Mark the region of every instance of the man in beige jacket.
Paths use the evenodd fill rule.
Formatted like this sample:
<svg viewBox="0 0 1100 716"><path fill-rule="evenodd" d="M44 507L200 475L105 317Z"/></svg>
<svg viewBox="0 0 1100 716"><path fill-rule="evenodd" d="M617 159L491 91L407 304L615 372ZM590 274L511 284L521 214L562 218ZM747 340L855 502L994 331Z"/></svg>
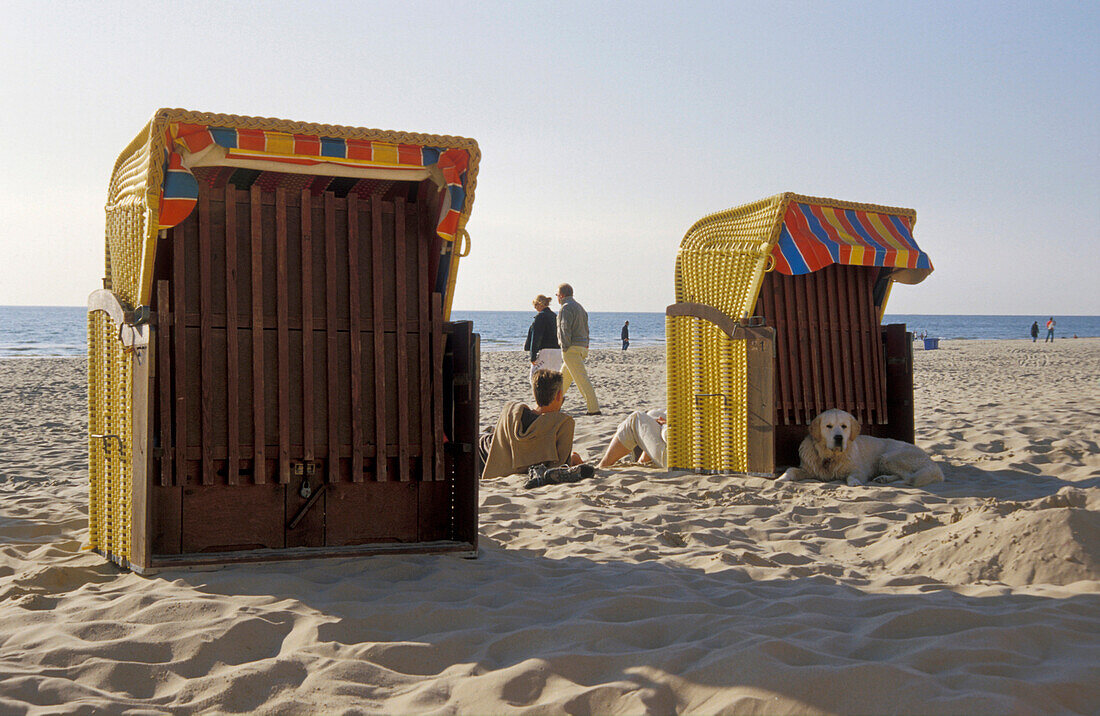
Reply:
<svg viewBox="0 0 1100 716"><path fill-rule="evenodd" d="M481 479L490 479L525 472L533 465L560 466L565 464L578 465L582 462L580 455L572 451L575 422L571 416L561 412L564 397L562 373L541 368L532 376L532 386L537 407L533 410L523 403L507 402L493 431L482 436L479 447L484 464Z"/></svg>

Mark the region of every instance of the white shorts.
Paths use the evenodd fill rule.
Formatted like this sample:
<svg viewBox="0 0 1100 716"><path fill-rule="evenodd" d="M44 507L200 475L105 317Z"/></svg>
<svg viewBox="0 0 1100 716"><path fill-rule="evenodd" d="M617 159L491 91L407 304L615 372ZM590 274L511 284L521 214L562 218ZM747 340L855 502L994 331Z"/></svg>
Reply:
<svg viewBox="0 0 1100 716"><path fill-rule="evenodd" d="M533 377L534 372L541 369L546 369L560 372L563 365L562 351L559 349L554 349L546 348L539 351L538 356L535 362L531 367L529 377Z"/></svg>

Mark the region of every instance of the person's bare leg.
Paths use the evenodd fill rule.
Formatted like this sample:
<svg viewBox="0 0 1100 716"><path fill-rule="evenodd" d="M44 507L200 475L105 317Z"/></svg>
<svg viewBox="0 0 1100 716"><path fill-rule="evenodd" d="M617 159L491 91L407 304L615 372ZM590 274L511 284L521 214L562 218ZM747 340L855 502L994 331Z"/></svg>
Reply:
<svg viewBox="0 0 1100 716"><path fill-rule="evenodd" d="M583 463L583 458L577 452L573 452L570 458L569 465L574 466L579 465Z"/></svg>
<svg viewBox="0 0 1100 716"><path fill-rule="evenodd" d="M612 466L631 451L616 437L613 437L604 454L598 466L604 468Z"/></svg>

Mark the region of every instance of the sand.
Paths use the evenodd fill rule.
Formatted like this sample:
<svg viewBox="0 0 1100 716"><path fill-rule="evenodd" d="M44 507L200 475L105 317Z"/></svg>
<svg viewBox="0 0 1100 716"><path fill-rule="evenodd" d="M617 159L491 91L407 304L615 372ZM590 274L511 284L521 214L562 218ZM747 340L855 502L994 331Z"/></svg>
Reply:
<svg viewBox="0 0 1100 716"><path fill-rule="evenodd" d="M944 341L939 351L916 351L917 441L942 463L947 481L924 489L781 483L733 475L704 476L633 466L601 471L594 480L527 491L518 476L481 484L481 557L397 556L274 564L137 576L81 549L86 537L85 372L81 359L0 360L0 713L999 713L1098 713L1100 703L1100 339L1068 339L1049 345L1027 341ZM663 350L595 351L589 362L605 415L578 418L577 449L596 460L625 413L664 404ZM525 398L525 363L519 352L483 354L482 422L491 422L505 399ZM565 408L576 416L584 407L574 387Z"/></svg>

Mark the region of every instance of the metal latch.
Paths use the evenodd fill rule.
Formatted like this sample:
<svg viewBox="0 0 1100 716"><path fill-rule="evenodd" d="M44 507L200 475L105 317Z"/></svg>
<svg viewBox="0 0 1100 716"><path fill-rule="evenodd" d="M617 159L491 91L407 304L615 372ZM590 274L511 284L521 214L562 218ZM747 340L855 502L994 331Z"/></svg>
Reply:
<svg viewBox="0 0 1100 716"><path fill-rule="evenodd" d="M123 444L119 435L115 434L90 434L89 437L93 439L102 439L104 449L107 449L109 440L113 439L117 441L119 451L123 450Z"/></svg>

